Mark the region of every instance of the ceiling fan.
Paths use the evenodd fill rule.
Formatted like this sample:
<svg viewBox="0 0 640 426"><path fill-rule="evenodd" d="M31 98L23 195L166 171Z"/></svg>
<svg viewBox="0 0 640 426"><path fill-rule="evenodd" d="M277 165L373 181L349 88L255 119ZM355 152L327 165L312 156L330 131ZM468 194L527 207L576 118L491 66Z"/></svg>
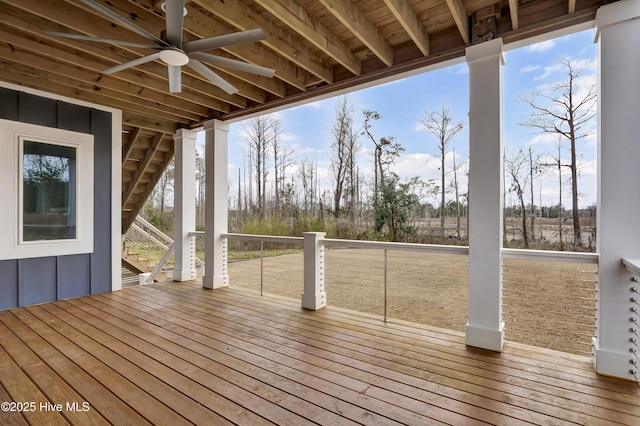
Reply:
<svg viewBox="0 0 640 426"><path fill-rule="evenodd" d="M183 22L186 11L183 0L168 0L162 5L166 15L166 32L163 38L159 38L116 14L93 0L79 0L87 5L120 24L154 42L154 45L75 34L47 31L51 35L75 39L130 46L134 47L155 49L157 52L103 70L102 74L111 74L152 61L159 59L168 65L169 93L181 93L181 67L185 65L189 67L229 94L234 94L239 90L225 80L200 61L204 61L213 65L239 70L267 77L273 77L274 70L264 67L240 61L203 52L209 50L245 43L249 43L267 39L261 28L190 41L183 41Z"/></svg>

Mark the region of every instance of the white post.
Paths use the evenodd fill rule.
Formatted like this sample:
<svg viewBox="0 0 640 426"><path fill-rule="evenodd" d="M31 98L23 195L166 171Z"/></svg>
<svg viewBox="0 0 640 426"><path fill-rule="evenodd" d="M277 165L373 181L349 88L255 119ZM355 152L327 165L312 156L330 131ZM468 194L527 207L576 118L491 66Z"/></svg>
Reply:
<svg viewBox="0 0 640 426"><path fill-rule="evenodd" d="M501 351L504 341L504 324L502 320L501 300L502 292L502 263L501 254L503 231L503 154L502 131L502 68L504 64L502 39L499 38L466 48L466 57L469 68L470 90L469 130L470 134L469 201L469 301L468 322L466 328L466 345L497 351Z"/></svg>
<svg viewBox="0 0 640 426"><path fill-rule="evenodd" d="M327 301L324 283L324 246L319 242L325 237L326 233L322 232L304 232L304 291L302 295L302 306L304 309L317 310L326 306Z"/></svg>
<svg viewBox="0 0 640 426"><path fill-rule="evenodd" d="M221 235L228 231L228 179L227 175L228 161L228 135L229 125L219 120L211 120L204 123L205 141L205 166L206 170L205 195L205 274L203 278L203 287L213 289L228 286L229 280L227 269L227 241Z"/></svg>
<svg viewBox="0 0 640 426"><path fill-rule="evenodd" d="M635 357L630 351L633 345L628 339L636 336L630 332L632 312L630 272L626 271L621 263L621 257L640 258L640 163L640 143L638 139L638 125L640 118L640 1L621 1L599 8L596 17L597 32L596 39L599 48L598 97L598 160L599 164L598 193L598 248L599 256L598 279L598 315L597 336L594 340L594 361L597 373L625 378L634 379L629 370L636 368L629 362Z"/></svg>
<svg viewBox="0 0 640 426"><path fill-rule="evenodd" d="M179 129L174 136L175 164L174 199L174 246L175 266L172 278L176 281L186 281L196 278L195 261L195 253L194 238L188 235L195 230L195 184L196 132L185 129Z"/></svg>

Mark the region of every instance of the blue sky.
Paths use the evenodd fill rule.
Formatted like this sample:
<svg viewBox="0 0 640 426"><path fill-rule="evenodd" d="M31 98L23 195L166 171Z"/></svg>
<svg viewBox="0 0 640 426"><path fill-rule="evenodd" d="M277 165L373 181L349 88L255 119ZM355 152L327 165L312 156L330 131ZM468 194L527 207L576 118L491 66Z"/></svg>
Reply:
<svg viewBox="0 0 640 426"><path fill-rule="evenodd" d="M463 170L467 170L469 141L468 124L468 67L463 60L458 64L347 94L356 111L354 115L357 125L362 125L362 109L375 110L383 116L372 124L375 137L393 136L405 149L393 170L405 179L416 176L426 180L439 177L436 139L421 128L418 120L425 117L425 111L439 110L443 102L449 107L455 123L461 122L466 126L452 141L450 148L455 148L457 164L464 164ZM526 149L531 145L536 152L556 154L555 138L533 133L531 129L518 125L527 118L530 108L518 98L565 78L556 58L566 57L587 67L586 78L579 83L585 86L595 82L596 46L593 42L593 31L579 33L504 52L506 64L503 69L503 138L506 155L521 146ZM332 188L329 160L331 139L330 130L337 98L332 98L277 112L272 115L281 122L282 142L294 151L295 163L288 171L289 179L296 174L296 163L305 158L317 162L321 187ZM581 142L582 160L579 182L580 206L587 206L596 202L595 154L596 150L595 119L594 134ZM247 144L247 137L244 130L246 124L239 122L231 124L229 143L229 170L230 192L236 194L238 170L246 167L244 156ZM558 177L551 168L543 177L537 179L534 189L536 204L542 199L542 205L556 204L558 199ZM359 158L360 168L370 176L372 143L363 137L359 140L362 148ZM570 186L564 178L563 205L570 207ZM466 177L461 172L458 177L462 186L466 184ZM513 203L515 198L507 196L507 205ZM452 153L447 156L447 163L452 164ZM567 168L563 176L569 176Z"/></svg>

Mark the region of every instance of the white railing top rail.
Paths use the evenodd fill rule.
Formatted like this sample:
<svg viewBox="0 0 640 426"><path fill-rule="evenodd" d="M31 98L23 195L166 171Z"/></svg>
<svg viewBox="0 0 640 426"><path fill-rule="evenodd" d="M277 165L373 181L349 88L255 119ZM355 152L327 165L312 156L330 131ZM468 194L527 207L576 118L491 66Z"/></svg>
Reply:
<svg viewBox="0 0 640 426"><path fill-rule="evenodd" d="M154 243L157 246L164 250L168 250L171 245L174 244L172 240L164 242L160 241L161 240L155 237L157 236L155 235L147 234L144 229L138 226L137 224L133 223L131 226L131 230L139 232L148 237L149 241ZM165 239L166 238L162 238L160 239Z"/></svg>
<svg viewBox="0 0 640 426"><path fill-rule="evenodd" d="M298 237L276 236L269 235L247 234L229 233L220 234L222 238L227 238L243 240L252 241L263 241L273 243L296 244L300 245L304 244L304 237Z"/></svg>
<svg viewBox="0 0 640 426"><path fill-rule="evenodd" d="M319 243L326 246L351 248L382 249L402 251L412 251L427 252L445 254L468 255L469 249L467 246L440 245L430 244L406 243L394 242L372 241L359 240L337 239L322 239Z"/></svg>
<svg viewBox="0 0 640 426"><path fill-rule="evenodd" d="M463 246L410 243L358 240L325 238L320 240L320 244L325 246L351 248L376 249L383 249L401 251L413 251L446 254L469 255L469 246ZM502 253L504 258L554 261L578 263L589 263L594 264L598 263L599 257L598 253L573 252L503 248ZM261 241L277 243L302 244L304 237L293 237L251 234L223 233L220 237L251 241ZM623 259L623 263L630 269L635 267L640 274L640 259ZM204 231L191 232L191 235L204 236Z"/></svg>
<svg viewBox="0 0 640 426"><path fill-rule="evenodd" d="M503 248L502 251L503 258L516 259L540 260L549 261L580 263L586 263L597 264L599 260L599 255L596 253L574 252L537 250L521 249L513 249Z"/></svg>
<svg viewBox="0 0 640 426"><path fill-rule="evenodd" d="M640 275L640 259L638 258L622 258L622 264L630 271L635 274Z"/></svg>
<svg viewBox="0 0 640 426"><path fill-rule="evenodd" d="M170 246L174 242L173 239L157 228L149 222L140 216L137 216L133 224L136 225L141 229L145 231L149 230L149 233L153 235L157 240L161 240L166 247Z"/></svg>

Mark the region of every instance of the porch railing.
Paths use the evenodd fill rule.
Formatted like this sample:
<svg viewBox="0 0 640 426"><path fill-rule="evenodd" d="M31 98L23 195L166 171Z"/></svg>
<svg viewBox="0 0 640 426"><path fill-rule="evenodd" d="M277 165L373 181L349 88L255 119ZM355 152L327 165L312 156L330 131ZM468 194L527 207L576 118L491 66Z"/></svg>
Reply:
<svg viewBox="0 0 640 426"><path fill-rule="evenodd" d="M629 373L634 377L636 381L640 384L640 373L639 371L640 365L640 282L640 259L623 258L622 263L625 267L632 275L629 281L629 330L629 349L630 357L629 361L630 365Z"/></svg>
<svg viewBox="0 0 640 426"><path fill-rule="evenodd" d="M145 260L149 268L149 272L144 273L140 283L151 283L157 280L163 280L172 279L171 275L174 268L174 240L152 224L138 215L124 237L124 249L132 253ZM195 259L196 267L203 268L205 263L196 257Z"/></svg>
<svg viewBox="0 0 640 426"><path fill-rule="evenodd" d="M381 316L385 322L390 318L403 319L462 331L466 323L468 299L468 247L333 239L317 236L317 249L322 251L318 264L322 272L316 277L332 305L358 310L363 309L338 302L340 291L356 302L361 302L363 298L377 298L375 310L366 311ZM508 340L580 354L590 354L592 341L596 332L597 274L598 254L503 249L503 319L505 323L505 336ZM310 254L301 249L305 242L305 238L226 233L221 236L228 240L229 254L228 272L234 285L244 285L262 293L266 292L298 298L305 280L305 258ZM439 311L449 314L455 311L456 319L448 318L449 323L434 323L433 319ZM409 309L421 310L422 318L402 316ZM249 256L238 255L240 250L252 252ZM453 286L461 291L453 293ZM371 294L363 292L373 289Z"/></svg>
<svg viewBox="0 0 640 426"><path fill-rule="evenodd" d="M592 351L592 339L596 335L597 307L597 275L598 255L593 253L585 253L503 249L503 319L505 323L505 338L509 340L581 355L590 355Z"/></svg>
<svg viewBox="0 0 640 426"><path fill-rule="evenodd" d="M337 300L334 305L376 314L380 309L383 321L387 322L390 311L395 319L404 319L452 329L463 330L466 322L467 312L465 300L467 296L464 286L468 279L468 247L440 245L333 239L322 239L321 243L324 247L333 249L325 252L325 270L326 284L331 300ZM445 291L455 293L448 301L444 301L441 293ZM419 308L416 303L416 299L425 302ZM377 293L382 302L382 307L375 299ZM448 317L441 315L442 310L451 313ZM461 287L464 294L459 294Z"/></svg>
<svg viewBox="0 0 640 426"><path fill-rule="evenodd" d="M303 280L304 264L302 249L304 238L300 237L273 236L263 235L228 233L221 236L229 240L228 247L228 267L229 275L234 277L246 287L253 290L258 290L262 296L266 287L269 292L290 297L300 297L300 286ZM287 257L280 256L288 253Z"/></svg>

